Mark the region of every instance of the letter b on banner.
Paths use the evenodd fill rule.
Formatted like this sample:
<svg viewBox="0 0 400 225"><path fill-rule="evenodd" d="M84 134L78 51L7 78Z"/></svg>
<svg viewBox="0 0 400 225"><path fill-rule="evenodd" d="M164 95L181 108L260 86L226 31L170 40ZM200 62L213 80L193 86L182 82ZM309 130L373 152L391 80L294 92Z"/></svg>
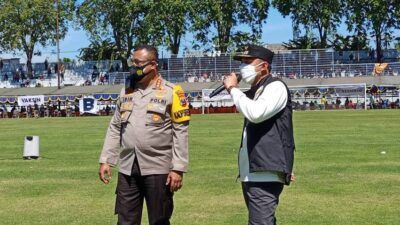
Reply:
<svg viewBox="0 0 400 225"><path fill-rule="evenodd" d="M94 109L94 107L95 99L89 98L83 98L83 109L85 112L89 112Z"/></svg>
<svg viewBox="0 0 400 225"><path fill-rule="evenodd" d="M80 113L82 114L86 113L97 114L98 112L97 100L92 97L85 97L81 99L80 100L79 104L80 108Z"/></svg>

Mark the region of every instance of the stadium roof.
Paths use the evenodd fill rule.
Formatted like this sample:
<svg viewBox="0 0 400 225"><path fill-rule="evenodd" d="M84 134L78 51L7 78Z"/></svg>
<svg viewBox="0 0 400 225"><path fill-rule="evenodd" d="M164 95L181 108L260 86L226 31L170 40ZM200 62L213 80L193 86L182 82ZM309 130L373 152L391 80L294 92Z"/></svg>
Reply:
<svg viewBox="0 0 400 225"><path fill-rule="evenodd" d="M57 90L57 87L26 88L6 88L0 89L0 96L14 96L37 95L68 95L79 94L88 95L97 93L118 94L123 87L123 85L99 85L97 86L67 86ZM389 85L400 86L400 76L383 76L381 77L364 77L342 78L332 78L324 79L320 78L310 79L284 79L288 86L330 85L341 84L354 84L365 83L368 85ZM186 92L193 92L200 91L203 89L214 89L221 85L221 82L214 82L200 83L179 83ZM241 87L249 87L249 86L241 83Z"/></svg>

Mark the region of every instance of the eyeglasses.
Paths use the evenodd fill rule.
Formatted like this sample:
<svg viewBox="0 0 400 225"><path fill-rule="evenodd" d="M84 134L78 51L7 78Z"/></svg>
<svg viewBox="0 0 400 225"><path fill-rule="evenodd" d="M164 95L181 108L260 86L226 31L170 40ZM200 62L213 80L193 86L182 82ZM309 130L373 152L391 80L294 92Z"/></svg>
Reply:
<svg viewBox="0 0 400 225"><path fill-rule="evenodd" d="M134 59L131 57L130 56L127 60L127 63L129 67L136 66L138 67L145 66L151 62L152 61L154 60L142 60Z"/></svg>

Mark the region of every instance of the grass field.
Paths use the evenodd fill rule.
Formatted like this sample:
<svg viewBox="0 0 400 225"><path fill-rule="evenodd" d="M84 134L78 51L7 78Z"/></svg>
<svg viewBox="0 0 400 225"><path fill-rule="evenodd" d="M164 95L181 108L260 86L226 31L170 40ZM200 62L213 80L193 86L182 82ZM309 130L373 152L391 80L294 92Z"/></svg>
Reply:
<svg viewBox="0 0 400 225"><path fill-rule="evenodd" d="M400 225L400 110L383 111L294 112L295 135L297 148L295 163L296 182L284 190L277 213L278 222L282 225ZM113 214L115 196L116 170L111 185L102 185L97 177L98 165L98 158L110 117L88 117L84 118L61 118L0 120L0 224L15 225L24 224L28 225L45 224L51 225L64 224L104 225L116 224L116 218ZM237 155L243 121L241 115L193 115L190 129L190 172L185 175L183 189L175 195L175 209L172 220L173 225L246 225L247 214L241 192L240 183L235 181L237 173ZM22 161L22 149L25 135L40 135L40 150L42 159L34 161ZM145 220L142 224L147 224L146 215Z"/></svg>

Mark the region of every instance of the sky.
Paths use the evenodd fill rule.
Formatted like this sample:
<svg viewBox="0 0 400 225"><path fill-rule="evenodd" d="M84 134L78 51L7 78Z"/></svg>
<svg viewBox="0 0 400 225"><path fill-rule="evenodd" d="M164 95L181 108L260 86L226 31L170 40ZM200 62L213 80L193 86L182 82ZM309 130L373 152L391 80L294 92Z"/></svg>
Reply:
<svg viewBox="0 0 400 225"><path fill-rule="evenodd" d="M286 42L293 37L292 28L292 22L289 16L285 18L274 8L270 6L268 17L262 28L262 35L261 42L268 44L279 44L283 42ZM82 48L87 47L90 43L88 36L84 30L75 30L71 24L71 26L65 38L60 41L60 58L62 59L65 57L75 59L79 53L79 49ZM44 48L37 46L36 50L42 50L42 56L34 56L33 62L43 62L48 57L50 62L55 62L57 58L56 51L56 46L51 46ZM190 48L193 40L193 34L188 33L181 42L181 50L186 47ZM19 53L15 54L0 54L0 58L21 58L21 63L26 62L26 57L24 53ZM339 28L338 32L342 34L348 34L343 23ZM160 55L163 54L169 55L165 49L159 49ZM239 27L236 29L248 30L245 26Z"/></svg>
<svg viewBox="0 0 400 225"><path fill-rule="evenodd" d="M273 44L285 42L292 38L292 32L291 19L288 17L284 19L277 10L271 7L269 13L266 24L265 22L263 26L262 42L270 44ZM90 43L88 36L84 30L76 30L71 26L65 38L60 41L60 57L61 59L65 57L73 59L79 55L79 49L82 48L87 47ZM48 57L50 61L56 61L57 57L56 53L57 51L56 46L51 46L44 48L40 46L36 46L35 50L41 50L43 56L34 56L32 62L43 62ZM14 54L8 53L0 55L1 58L21 58L21 63L26 62L26 57L24 53L18 53ZM182 45L180 49L184 49L185 46L190 47L193 40L193 34L189 33L181 40ZM160 55L162 51L167 51L164 49L160 49ZM237 28L241 30L241 27ZM244 26L243 29L247 29Z"/></svg>

